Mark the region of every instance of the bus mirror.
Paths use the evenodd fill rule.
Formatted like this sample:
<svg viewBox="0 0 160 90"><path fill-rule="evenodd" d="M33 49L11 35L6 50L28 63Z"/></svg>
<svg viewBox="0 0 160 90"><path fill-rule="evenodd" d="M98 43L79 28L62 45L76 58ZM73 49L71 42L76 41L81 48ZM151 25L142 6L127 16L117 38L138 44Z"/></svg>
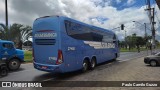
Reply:
<svg viewBox="0 0 160 90"><path fill-rule="evenodd" d="M116 40L113 40L113 43L116 43Z"/></svg>

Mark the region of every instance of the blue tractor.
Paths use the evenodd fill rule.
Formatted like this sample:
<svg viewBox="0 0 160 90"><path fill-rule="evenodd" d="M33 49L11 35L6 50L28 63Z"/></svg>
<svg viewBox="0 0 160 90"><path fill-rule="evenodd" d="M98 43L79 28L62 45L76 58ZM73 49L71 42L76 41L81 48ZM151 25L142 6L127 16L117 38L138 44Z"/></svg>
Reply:
<svg viewBox="0 0 160 90"><path fill-rule="evenodd" d="M14 47L14 43L11 41L0 40L0 60L5 62L5 64L6 64L8 69L11 70L15 70L19 69L20 66L23 61L24 63L24 51L19 49L17 49Z"/></svg>

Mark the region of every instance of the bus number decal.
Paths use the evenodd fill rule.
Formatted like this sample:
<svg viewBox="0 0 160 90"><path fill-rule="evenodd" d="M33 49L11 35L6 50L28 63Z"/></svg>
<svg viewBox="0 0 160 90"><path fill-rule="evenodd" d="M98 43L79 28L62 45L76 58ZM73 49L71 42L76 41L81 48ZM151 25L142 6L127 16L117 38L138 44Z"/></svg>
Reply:
<svg viewBox="0 0 160 90"><path fill-rule="evenodd" d="M68 51L74 51L75 49L75 47L68 47Z"/></svg>
<svg viewBox="0 0 160 90"><path fill-rule="evenodd" d="M49 57L49 60L57 60L57 58L55 57Z"/></svg>

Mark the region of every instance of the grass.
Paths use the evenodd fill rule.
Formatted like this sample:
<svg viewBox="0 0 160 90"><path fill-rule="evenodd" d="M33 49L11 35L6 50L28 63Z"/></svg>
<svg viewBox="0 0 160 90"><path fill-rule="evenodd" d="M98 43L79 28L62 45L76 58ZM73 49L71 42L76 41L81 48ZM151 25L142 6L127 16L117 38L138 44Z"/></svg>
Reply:
<svg viewBox="0 0 160 90"><path fill-rule="evenodd" d="M33 61L32 58L32 51L25 51L24 54L24 58L25 62L32 62ZM123 48L122 49L121 47L120 52L137 52L137 50L138 49L134 48L130 50ZM145 48L141 48L140 51L144 51L148 49Z"/></svg>
<svg viewBox="0 0 160 90"><path fill-rule="evenodd" d="M120 52L138 52L137 48L134 48L129 50L129 49L122 48L121 47ZM140 51L144 51L149 49L144 48L140 48Z"/></svg>
<svg viewBox="0 0 160 90"><path fill-rule="evenodd" d="M24 54L24 58L25 62L32 62L32 51L25 51Z"/></svg>

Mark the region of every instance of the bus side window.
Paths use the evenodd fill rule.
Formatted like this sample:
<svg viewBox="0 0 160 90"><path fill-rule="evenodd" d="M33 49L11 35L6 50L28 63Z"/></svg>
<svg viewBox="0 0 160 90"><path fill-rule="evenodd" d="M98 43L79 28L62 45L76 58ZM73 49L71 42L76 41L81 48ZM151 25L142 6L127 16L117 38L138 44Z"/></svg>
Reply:
<svg viewBox="0 0 160 90"><path fill-rule="evenodd" d="M76 23L65 20L65 27L68 35L75 39L83 40L92 41L101 41L102 36L100 35L95 34L97 33L92 33L90 29L90 28L87 27Z"/></svg>
<svg viewBox="0 0 160 90"><path fill-rule="evenodd" d="M113 42L113 36L109 34L107 34L104 36L103 37L102 41L105 42Z"/></svg>

